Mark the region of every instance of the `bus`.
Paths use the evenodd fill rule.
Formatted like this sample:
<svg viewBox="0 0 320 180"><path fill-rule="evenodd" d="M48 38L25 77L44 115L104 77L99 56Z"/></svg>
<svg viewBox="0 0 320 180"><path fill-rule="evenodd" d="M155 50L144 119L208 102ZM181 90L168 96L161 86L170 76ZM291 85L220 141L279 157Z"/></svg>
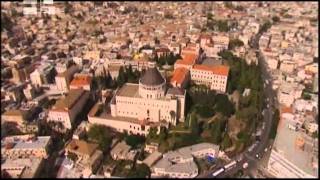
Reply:
<svg viewBox="0 0 320 180"><path fill-rule="evenodd" d="M223 167L221 168L212 174L213 177L215 177L223 172L224 172L225 169Z"/></svg>
<svg viewBox="0 0 320 180"><path fill-rule="evenodd" d="M229 168L234 166L235 164L236 166L236 161L235 160L224 166L225 169L229 169Z"/></svg>

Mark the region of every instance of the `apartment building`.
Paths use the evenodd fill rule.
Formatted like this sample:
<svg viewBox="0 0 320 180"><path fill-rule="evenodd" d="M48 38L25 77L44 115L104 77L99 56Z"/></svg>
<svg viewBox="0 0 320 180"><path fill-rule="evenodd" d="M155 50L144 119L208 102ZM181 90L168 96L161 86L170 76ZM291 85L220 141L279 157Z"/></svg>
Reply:
<svg viewBox="0 0 320 180"><path fill-rule="evenodd" d="M207 156L217 156L219 151L219 146L213 144L207 143L198 144L181 148L174 151L170 151L164 154L162 159L157 162L152 168L152 176L159 177L164 177L164 176L172 178L195 178L198 174L198 168L193 159L194 157L199 158L203 158Z"/></svg>
<svg viewBox="0 0 320 180"><path fill-rule="evenodd" d="M34 135L22 135L18 136L11 136L7 137L2 140L1 141L1 152L2 156L9 159L22 158L48 158L49 154L48 153L49 149L48 149L51 143L51 137L49 136L38 136L38 137Z"/></svg>
<svg viewBox="0 0 320 180"><path fill-rule="evenodd" d="M55 78L55 82L58 90L66 92L70 91L69 90L69 86L74 74L78 71L78 67L75 65L73 65L66 70L60 73L59 72Z"/></svg>
<svg viewBox="0 0 320 180"><path fill-rule="evenodd" d="M314 139L310 137L300 130L292 131L288 125L289 121L284 119L280 124L284 124L279 126L276 139L267 165L268 172L277 178L314 178L318 177L318 143L318 139Z"/></svg>
<svg viewBox="0 0 320 180"><path fill-rule="evenodd" d="M6 173L12 178L34 178L38 177L39 173L40 173L43 166L43 158L19 158L17 159L4 159L1 164L1 172L5 172Z"/></svg>
<svg viewBox="0 0 320 180"><path fill-rule="evenodd" d="M44 64L40 66L31 73L30 76L31 83L37 87L41 87L43 84L52 83L53 81L53 79L50 79L50 75L52 72L54 68L54 67L48 64Z"/></svg>
<svg viewBox="0 0 320 180"><path fill-rule="evenodd" d="M102 151L98 150L98 144L93 143L89 143L85 141L81 140L73 139L66 145L65 152L65 154L68 158L68 154L73 154L77 156L77 161L73 163L75 163L76 167L83 167L83 169L86 169L92 172L97 170L101 161L103 157L103 155Z"/></svg>
<svg viewBox="0 0 320 180"><path fill-rule="evenodd" d="M87 91L90 91L92 87L92 76L88 74L84 74L76 73L74 76L74 77L70 84L70 89L79 89L81 88Z"/></svg>

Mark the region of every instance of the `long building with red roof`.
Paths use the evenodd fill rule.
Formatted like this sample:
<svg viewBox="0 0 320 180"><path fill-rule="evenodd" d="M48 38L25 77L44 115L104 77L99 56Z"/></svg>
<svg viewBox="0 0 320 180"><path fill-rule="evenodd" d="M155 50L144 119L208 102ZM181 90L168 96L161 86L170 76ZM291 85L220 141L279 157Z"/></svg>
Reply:
<svg viewBox="0 0 320 180"><path fill-rule="evenodd" d="M229 71L229 67L224 65L213 66L209 66L196 64L191 69L191 80L195 82L197 84L203 84L209 86L210 88L219 92L226 92L227 82Z"/></svg>

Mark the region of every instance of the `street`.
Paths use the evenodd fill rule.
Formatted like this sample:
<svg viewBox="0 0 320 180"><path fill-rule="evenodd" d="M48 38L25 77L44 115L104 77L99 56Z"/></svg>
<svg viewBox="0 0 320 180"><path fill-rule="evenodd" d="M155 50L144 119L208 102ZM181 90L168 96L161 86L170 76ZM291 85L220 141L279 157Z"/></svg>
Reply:
<svg viewBox="0 0 320 180"><path fill-rule="evenodd" d="M265 154L264 149L270 146L269 135L272 125L273 113L273 107L278 105L274 101L274 97L276 97L276 92L272 89L271 78L270 74L267 72L267 68L266 63L262 54L259 49L259 41L261 34L258 33L253 39L252 43L250 43L251 48L257 49L256 50L259 64L261 65L262 77L264 84L267 79L270 83L264 88L265 100L268 98L270 100L265 102L270 105L266 109L263 118L264 123L265 121L265 126L260 137L261 139L257 146L250 152L246 151L243 153L244 155L243 159L237 163L234 167L221 173L217 177L231 177L240 170L243 169L243 165L246 161L249 166L243 171L247 171L257 166L257 162L260 160L256 158L257 153L261 158ZM213 178L212 174L223 166L218 166L220 167L215 168L211 171L205 174L199 175L198 178ZM237 160L241 154L236 157L231 160Z"/></svg>

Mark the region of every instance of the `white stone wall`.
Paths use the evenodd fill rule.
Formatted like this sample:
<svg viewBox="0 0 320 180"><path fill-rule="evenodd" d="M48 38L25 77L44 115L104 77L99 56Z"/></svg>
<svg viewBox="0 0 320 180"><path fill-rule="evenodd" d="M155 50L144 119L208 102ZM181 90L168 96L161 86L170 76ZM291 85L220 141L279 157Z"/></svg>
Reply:
<svg viewBox="0 0 320 180"><path fill-rule="evenodd" d="M69 115L70 114L66 111L64 112L62 111L50 110L48 114L48 121L50 121L61 122L65 128L70 129L71 129L71 121Z"/></svg>
<svg viewBox="0 0 320 180"><path fill-rule="evenodd" d="M171 121L170 111L178 112L177 111L177 100L175 99L170 100L150 99L147 100L143 98L125 97L121 96L117 96L116 99L116 108L112 109L117 111L116 115L118 116L135 118L140 119L144 119L149 118L149 121L154 122L158 122L163 119L167 120L167 122L172 122L170 123L176 124L176 118ZM149 109L149 114L148 112Z"/></svg>
<svg viewBox="0 0 320 180"><path fill-rule="evenodd" d="M165 81L163 84L156 86L148 86L144 85L141 83L139 83L139 95L143 97L143 98L150 99L156 99L160 98L164 96L165 86Z"/></svg>
<svg viewBox="0 0 320 180"><path fill-rule="evenodd" d="M60 77L56 76L55 79L56 84L57 88L57 90L58 90L62 91L67 92L69 91L67 82L65 77Z"/></svg>
<svg viewBox="0 0 320 180"><path fill-rule="evenodd" d="M145 125L143 131L143 127L140 125L132 122L126 121L117 120L113 119L109 119L97 117L92 117L88 116L88 121L92 124L98 124L107 126L113 128L118 131L121 132L127 131L129 133L143 135L147 135L149 131L150 127L149 125Z"/></svg>
<svg viewBox="0 0 320 180"><path fill-rule="evenodd" d="M41 76L38 72L34 71L34 72L30 74L30 79L32 84L37 86L41 86L43 84L42 81Z"/></svg>
<svg viewBox="0 0 320 180"><path fill-rule="evenodd" d="M226 91L227 83L227 76L223 76L215 74L209 71L198 70L196 69L191 69L191 80L195 82L197 84L203 84L210 87L210 88L215 90L217 91L224 92Z"/></svg>

